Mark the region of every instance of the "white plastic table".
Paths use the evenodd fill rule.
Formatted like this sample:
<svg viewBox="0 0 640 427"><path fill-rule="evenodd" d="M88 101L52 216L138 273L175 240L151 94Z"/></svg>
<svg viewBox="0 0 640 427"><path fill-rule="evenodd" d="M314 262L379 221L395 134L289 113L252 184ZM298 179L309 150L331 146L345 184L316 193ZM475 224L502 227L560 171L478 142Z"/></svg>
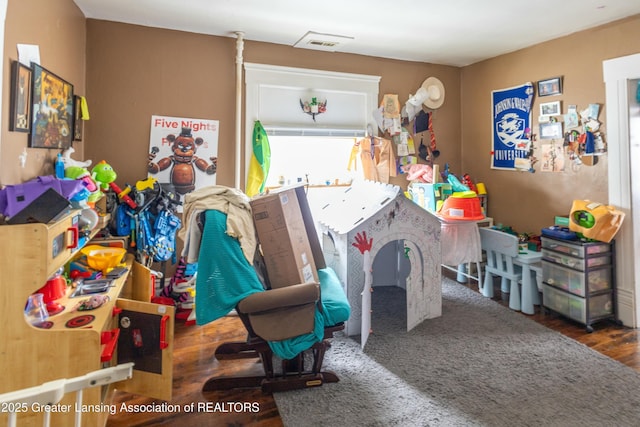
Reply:
<svg viewBox="0 0 640 427"><path fill-rule="evenodd" d="M532 251L527 249L525 250L520 249L518 255L514 260L514 264L522 267L522 285L521 298L510 298L509 308L516 310L520 310L526 314L534 314L534 304L539 304L539 297L537 283L532 278L531 264L539 263L542 259L542 255L541 252Z"/></svg>

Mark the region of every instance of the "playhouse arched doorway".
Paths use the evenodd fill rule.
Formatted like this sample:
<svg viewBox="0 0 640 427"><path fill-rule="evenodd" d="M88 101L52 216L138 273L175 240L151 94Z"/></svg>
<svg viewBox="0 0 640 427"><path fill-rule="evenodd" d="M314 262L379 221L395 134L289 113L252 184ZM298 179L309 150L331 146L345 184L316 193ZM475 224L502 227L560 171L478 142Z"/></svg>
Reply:
<svg viewBox="0 0 640 427"><path fill-rule="evenodd" d="M385 286L395 286L406 290L407 279L411 271L411 263L407 254L407 250L404 239L389 241L380 249L373 260L372 271L373 280L372 287Z"/></svg>

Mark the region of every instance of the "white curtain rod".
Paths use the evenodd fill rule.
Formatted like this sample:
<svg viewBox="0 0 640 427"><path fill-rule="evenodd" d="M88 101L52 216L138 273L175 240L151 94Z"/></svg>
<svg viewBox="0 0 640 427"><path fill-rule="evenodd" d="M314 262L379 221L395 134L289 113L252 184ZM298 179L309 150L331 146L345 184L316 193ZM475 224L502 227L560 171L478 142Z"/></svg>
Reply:
<svg viewBox="0 0 640 427"><path fill-rule="evenodd" d="M357 128L315 128L295 127L281 126L267 125L263 124L263 126L268 135L279 136L315 136L338 137L361 137L365 136L367 132L365 129Z"/></svg>

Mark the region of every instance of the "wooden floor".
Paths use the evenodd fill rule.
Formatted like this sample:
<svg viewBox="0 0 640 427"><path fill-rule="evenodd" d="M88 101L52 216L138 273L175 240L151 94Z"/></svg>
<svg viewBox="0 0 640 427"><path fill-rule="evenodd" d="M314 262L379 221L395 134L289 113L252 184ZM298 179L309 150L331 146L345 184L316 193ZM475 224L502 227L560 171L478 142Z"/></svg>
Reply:
<svg viewBox="0 0 640 427"><path fill-rule="evenodd" d="M260 373L260 365L254 360L216 361L212 353L220 342L245 339L244 328L237 317L230 316L202 327L192 326L176 323L174 358L174 380L172 404L179 409L169 412L132 414L119 412L108 418L107 427L162 426L198 427L205 426L283 426L273 398L256 390L246 390L231 392L216 392L202 393L201 388L203 383L213 375L229 375L249 369ZM582 325L576 324L554 314L546 314L536 307L536 314L527 317L582 343L640 372L640 348L639 344L640 330L623 327L607 321L594 325L594 332L588 334ZM117 392L113 401L119 407L122 402L140 405L159 402L138 396ZM504 298L497 286L495 300L508 307L508 297ZM477 292L477 284L473 282L467 286ZM193 403L194 411L185 413L185 408L190 409Z"/></svg>

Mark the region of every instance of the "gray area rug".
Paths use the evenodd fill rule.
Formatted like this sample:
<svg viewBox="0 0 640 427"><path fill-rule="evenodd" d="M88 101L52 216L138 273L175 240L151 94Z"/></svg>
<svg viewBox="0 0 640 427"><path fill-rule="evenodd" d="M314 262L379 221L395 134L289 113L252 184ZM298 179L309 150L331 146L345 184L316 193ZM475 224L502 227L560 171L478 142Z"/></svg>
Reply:
<svg viewBox="0 0 640 427"><path fill-rule="evenodd" d="M640 426L640 376L633 370L527 318L445 277L443 283L443 317L425 321L410 332L406 331L406 298L404 290L395 287L373 288L373 331L363 352L358 342L348 337L336 337L325 357L325 367L339 374L340 382L310 389L276 393L275 399L285 427L321 426L562 426Z"/></svg>

